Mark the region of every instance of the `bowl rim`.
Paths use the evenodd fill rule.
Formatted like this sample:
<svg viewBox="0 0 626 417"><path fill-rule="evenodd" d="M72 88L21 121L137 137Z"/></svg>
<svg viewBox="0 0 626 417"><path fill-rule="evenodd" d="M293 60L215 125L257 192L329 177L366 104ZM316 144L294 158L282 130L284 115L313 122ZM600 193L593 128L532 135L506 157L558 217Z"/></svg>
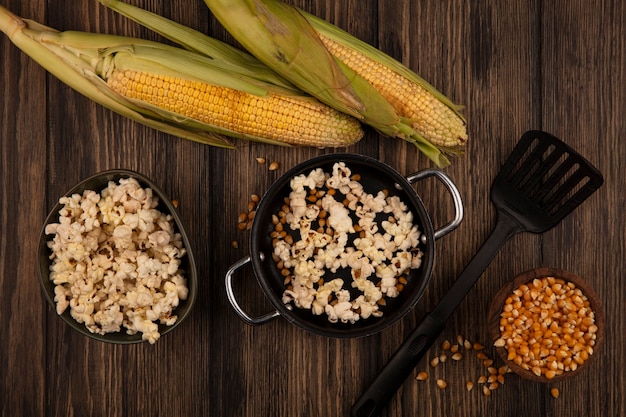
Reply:
<svg viewBox="0 0 626 417"><path fill-rule="evenodd" d="M108 169L91 175L78 182L58 198L55 204L49 212L40 230L38 246L38 272L40 285L45 298L57 317L59 317L74 330L92 339L115 344L129 344L142 343L148 341L142 339L142 333L139 332L133 335L126 334L123 328L117 332L102 335L90 332L84 325L71 317L69 309L66 309L62 315L56 314L56 303L53 296L54 286L49 280L50 250L47 246L47 242L51 240L51 236L45 233L46 226L51 223L58 222L58 215L62 205L58 200L63 196L69 196L89 189L100 193L110 181L117 181L121 178L135 178L143 188L150 187L159 200L158 208L162 211L166 209L168 214L172 215L176 230L180 235L187 254L181 259L188 288L188 297L179 304L174 311L179 313L176 321L173 325L169 326L158 323L160 336L167 334L180 324L192 311L197 298L198 288L196 264L187 234L179 214L167 194L148 177L136 171L128 169ZM92 187L92 185L104 183L104 187Z"/></svg>
<svg viewBox="0 0 626 417"><path fill-rule="evenodd" d="M605 323L605 313L600 299L592 287L581 277L567 270L549 267L539 267L520 273L501 287L494 297L489 308L488 321L489 333L492 345L500 336L500 327L499 322L504 302L509 295L522 284L528 283L538 278L551 277L560 278L567 282L572 282L580 289L587 298L594 313L595 324L598 328L592 354L574 371L568 371L549 379L542 376L538 376L531 371L523 369L508 359L508 351L503 347L495 347L496 352L510 369L522 378L542 383L554 383L569 378L578 374L588 367L594 360L603 344Z"/></svg>

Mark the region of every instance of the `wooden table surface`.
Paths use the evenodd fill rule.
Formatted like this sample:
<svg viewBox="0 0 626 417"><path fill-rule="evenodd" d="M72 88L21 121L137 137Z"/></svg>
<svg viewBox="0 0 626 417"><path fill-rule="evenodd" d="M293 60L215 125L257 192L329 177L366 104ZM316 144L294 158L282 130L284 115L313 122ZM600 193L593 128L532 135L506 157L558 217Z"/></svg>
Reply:
<svg viewBox="0 0 626 417"><path fill-rule="evenodd" d="M543 235L517 234L505 245L451 319L428 356L438 355L440 342L461 335L473 341L488 342L486 319L490 299L508 278L539 265L567 269L584 277L599 294L607 314L607 338L588 369L576 378L546 386L507 374L505 384L487 398L477 389L467 393L463 383L486 371L474 356L430 370L429 381L416 381L414 372L384 411L382 416L624 416L626 349L623 342L626 329L624 178L626 116L626 3L616 0L493 1L429 0L288 0L332 22L405 63L456 102L465 104L470 136L466 155L444 170L461 190L466 216L459 229L437 242L433 278L419 304L403 319L372 337L341 340L312 335L280 318L256 328L241 322L227 301L223 278L228 266L248 254L248 232L237 230L237 215L246 209L251 194L262 194L288 167L332 149L286 148L239 142L236 151L214 148L162 134L125 119L97 105L62 84L1 36L0 41L0 160L0 407L3 416L347 416L353 403L424 314L434 307L495 225L495 210L489 198L490 183L520 136L528 129L543 129L563 139L601 169L606 184L558 226ZM149 176L180 204L178 209L189 234L199 273L199 295L193 312L181 326L155 343L119 346L89 340L65 325L45 302L37 276L37 242L42 223L59 196L84 177L109 168L129 168ZM81 30L138 36L158 40L157 36L95 2L3 0L3 5L17 14L62 30ZM406 142L383 138L369 129L363 141L345 150L376 157L406 175L433 165ZM158 1L133 0L135 4L232 43L201 0ZM435 224L444 224L451 215L450 200L437 182L428 180L416 186ZM250 270L237 276L235 290L245 308L255 315L271 309ZM255 161L258 156L281 164L272 172ZM436 389L434 378L446 378L448 389ZM558 400L549 395L552 385L561 390ZM424 360L417 370L429 368Z"/></svg>

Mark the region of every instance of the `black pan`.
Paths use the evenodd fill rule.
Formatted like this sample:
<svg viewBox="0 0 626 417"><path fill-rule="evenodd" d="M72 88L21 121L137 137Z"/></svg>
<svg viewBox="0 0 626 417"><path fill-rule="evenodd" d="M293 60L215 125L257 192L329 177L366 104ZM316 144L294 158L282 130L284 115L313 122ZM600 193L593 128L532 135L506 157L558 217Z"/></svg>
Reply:
<svg viewBox="0 0 626 417"><path fill-rule="evenodd" d="M449 177L439 170L423 170L406 178L389 166L373 158L355 154L330 154L311 159L296 166L280 177L268 190L259 203L251 230L249 249L250 255L243 258L230 267L225 278L228 298L238 315L248 324L262 324L280 315L287 320L307 331L324 336L341 338L366 336L374 334L386 328L407 314L416 304L422 295L430 279L434 262L435 241L454 230L462 222L463 208L459 192ZM271 220L273 215L278 213L290 191L290 182L293 177L302 174L306 175L316 168L321 168L326 172L332 172L333 165L337 162L344 162L353 174L360 174L360 181L366 192L376 195L380 190L387 189L390 195L398 195L413 213L414 223L418 225L422 235L421 248L423 255L421 267L413 270L408 274L406 286L397 298L387 298L382 317L361 319L354 323L330 323L325 315L316 316L309 310L293 307L282 302L282 294L285 289L284 278L271 257L273 250L270 234L274 227ZM433 175L442 182L451 194L455 210L454 220L437 230L433 229L433 224L420 198L412 186L413 182ZM250 262L258 282L276 311L257 317L251 317L238 305L233 291L232 280L234 272ZM344 271L348 276L350 271Z"/></svg>

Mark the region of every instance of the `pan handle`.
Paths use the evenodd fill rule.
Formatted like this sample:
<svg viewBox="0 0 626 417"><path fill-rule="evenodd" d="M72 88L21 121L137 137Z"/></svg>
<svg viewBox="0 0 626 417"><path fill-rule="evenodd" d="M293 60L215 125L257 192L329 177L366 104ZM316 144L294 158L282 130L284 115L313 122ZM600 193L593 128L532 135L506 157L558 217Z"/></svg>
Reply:
<svg viewBox="0 0 626 417"><path fill-rule="evenodd" d="M239 269L248 264L251 260L251 256L245 256L245 257L236 262L230 267L226 273L225 278L226 293L229 301L235 311L244 322L251 325L258 325L263 324L279 316L279 312L277 311L270 312L260 316L256 317L251 316L243 310L237 301L234 294L232 283L233 274Z"/></svg>
<svg viewBox="0 0 626 417"><path fill-rule="evenodd" d="M433 176L440 180L447 189L451 195L455 211L455 215L454 219L434 232L434 239L436 240L446 235L456 229L461 223L463 219L464 211L461 195L453 181L442 171L435 169L425 169L406 177L407 181L412 184L418 180L419 180Z"/></svg>

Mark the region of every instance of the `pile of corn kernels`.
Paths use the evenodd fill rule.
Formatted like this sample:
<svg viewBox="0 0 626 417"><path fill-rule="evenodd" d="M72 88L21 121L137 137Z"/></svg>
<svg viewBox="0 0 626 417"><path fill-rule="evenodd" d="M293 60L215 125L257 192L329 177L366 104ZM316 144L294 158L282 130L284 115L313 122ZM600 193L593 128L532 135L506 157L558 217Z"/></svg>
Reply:
<svg viewBox="0 0 626 417"><path fill-rule="evenodd" d="M576 371L593 354L598 328L595 322L595 314L586 295L573 283L554 277L543 277L519 286L505 301L500 317L500 327L501 337L495 341L494 346L506 349L508 353L508 359L521 368L549 380L566 372Z"/></svg>

